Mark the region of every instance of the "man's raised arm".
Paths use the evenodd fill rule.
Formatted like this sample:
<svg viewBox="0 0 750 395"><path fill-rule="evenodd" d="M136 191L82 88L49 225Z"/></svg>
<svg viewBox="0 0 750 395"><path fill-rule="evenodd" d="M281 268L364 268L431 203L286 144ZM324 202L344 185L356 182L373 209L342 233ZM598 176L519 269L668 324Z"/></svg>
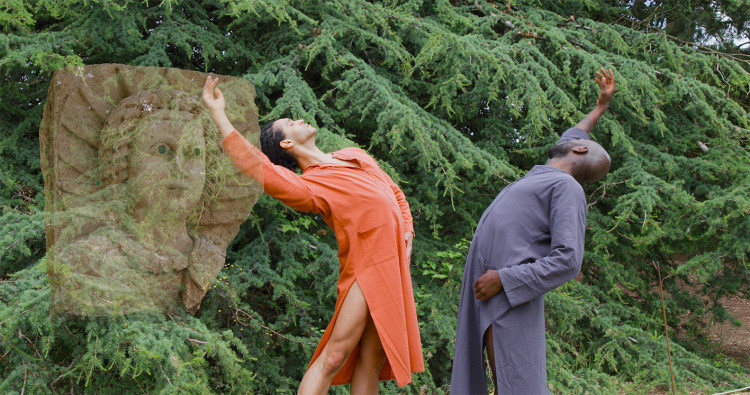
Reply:
<svg viewBox="0 0 750 395"><path fill-rule="evenodd" d="M598 98L596 107L574 127L582 130L588 134L608 107L615 92L615 78L612 69L609 69L608 72L602 67L599 72L597 70L595 79L600 88L600 94Z"/></svg>

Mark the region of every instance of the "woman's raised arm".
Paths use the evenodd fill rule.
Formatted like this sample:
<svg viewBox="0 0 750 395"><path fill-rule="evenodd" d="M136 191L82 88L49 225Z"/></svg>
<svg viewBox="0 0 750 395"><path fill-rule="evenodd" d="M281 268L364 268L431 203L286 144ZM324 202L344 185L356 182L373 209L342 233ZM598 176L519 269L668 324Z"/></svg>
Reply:
<svg viewBox="0 0 750 395"><path fill-rule="evenodd" d="M319 212L313 194L303 180L294 172L282 166L274 165L263 152L247 141L232 125L225 112L225 100L221 90L217 87L218 79L209 76L204 84L202 98L205 104L210 110L212 118L216 124L223 138L222 144L226 153L242 173L262 183L265 192L292 208L304 212Z"/></svg>

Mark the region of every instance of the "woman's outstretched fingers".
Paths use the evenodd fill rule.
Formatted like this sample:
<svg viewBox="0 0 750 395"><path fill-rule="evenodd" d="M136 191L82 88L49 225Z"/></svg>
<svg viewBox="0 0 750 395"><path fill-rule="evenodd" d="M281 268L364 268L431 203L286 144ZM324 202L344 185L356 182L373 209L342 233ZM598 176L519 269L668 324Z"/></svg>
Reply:
<svg viewBox="0 0 750 395"><path fill-rule="evenodd" d="M211 78L210 76L207 76L206 80L203 87L202 98L205 104L210 108L213 100L214 100L213 94L213 90Z"/></svg>
<svg viewBox="0 0 750 395"><path fill-rule="evenodd" d="M217 86L218 81L218 77L214 79L208 76L204 85L203 89L202 98L207 107L212 111L223 110L225 106L225 102L223 94Z"/></svg>

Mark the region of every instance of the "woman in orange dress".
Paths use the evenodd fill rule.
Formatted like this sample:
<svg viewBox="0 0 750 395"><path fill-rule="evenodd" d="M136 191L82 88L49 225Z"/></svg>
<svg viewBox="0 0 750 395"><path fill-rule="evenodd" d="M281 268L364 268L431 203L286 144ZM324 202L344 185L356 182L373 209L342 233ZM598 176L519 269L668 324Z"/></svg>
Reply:
<svg viewBox="0 0 750 395"><path fill-rule="evenodd" d="M312 358L298 390L298 394L326 394L331 384L351 384L351 394L377 394L379 380L396 379L399 387L411 383L411 373L424 371L423 359L409 268L412 240L414 235L411 213L403 193L371 157L359 148L348 148L326 154L315 145L316 129L300 120L278 119L262 129L260 152L234 129L224 111L225 101L220 89L216 88L218 80L207 77L202 96L223 137L222 145L228 155L243 173L262 182L265 192L298 211L318 213L335 232L339 250L339 276L334 314ZM296 164L303 171L300 176L289 168Z"/></svg>

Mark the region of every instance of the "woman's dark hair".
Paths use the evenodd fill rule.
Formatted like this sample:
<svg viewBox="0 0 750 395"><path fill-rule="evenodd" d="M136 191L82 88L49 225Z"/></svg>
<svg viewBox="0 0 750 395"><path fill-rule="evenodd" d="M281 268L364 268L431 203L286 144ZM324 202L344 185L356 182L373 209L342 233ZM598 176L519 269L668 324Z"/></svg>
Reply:
<svg viewBox="0 0 750 395"><path fill-rule="evenodd" d="M281 131L274 128L273 125L275 120L263 126L261 130L260 137L261 150L269 159L273 163L284 167L294 171L298 168L298 164L295 158L281 148L280 143L285 137Z"/></svg>

